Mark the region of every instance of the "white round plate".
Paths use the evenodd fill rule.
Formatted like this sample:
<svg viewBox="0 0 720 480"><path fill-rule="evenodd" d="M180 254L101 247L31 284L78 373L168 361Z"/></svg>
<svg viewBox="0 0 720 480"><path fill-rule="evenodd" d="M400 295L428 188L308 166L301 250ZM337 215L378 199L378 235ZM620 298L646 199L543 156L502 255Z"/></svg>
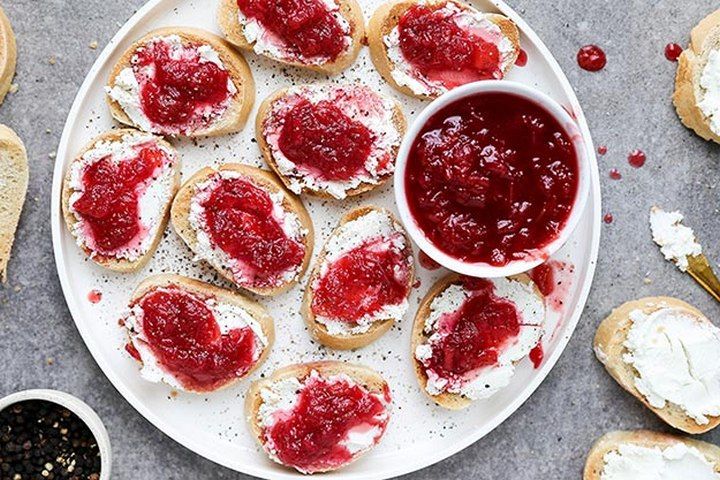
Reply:
<svg viewBox="0 0 720 480"><path fill-rule="evenodd" d="M52 231L58 273L70 311L85 342L96 361L115 387L141 414L169 436L200 455L238 471L264 478L296 478L300 475L272 463L256 445L247 428L243 412L243 398L250 382L288 363L325 359L348 360L369 366L380 372L390 383L394 400L394 414L380 447L340 472L323 475L324 479L383 479L414 471L449 457L487 434L509 416L530 396L554 365L573 332L587 298L598 252L600 221L600 192L596 161L585 118L568 81L545 46L521 18L501 1L476 0L474 5L482 11L500 11L516 22L522 32L521 43L529 58L527 66L513 68L508 78L539 88L565 106L576 117L586 140L592 173L591 194L582 219L569 243L554 257L575 267L562 312L550 312L548 331L544 339L545 362L536 370L527 358L520 363L510 385L489 400L477 402L463 412L450 412L437 407L420 391L412 370L410 347L411 323L419 300L442 271L429 272L418 266L421 285L413 293L407 318L374 344L354 352L332 352L311 341L299 313L303 284L276 299L262 300L276 320L277 341L267 361L255 374L231 388L210 395L176 394L167 386L145 382L139 375L137 363L124 352L125 336L117 323L135 286L147 275L165 272L178 273L218 283L217 275L205 265L192 262L193 255L169 227L151 263L136 274L112 274L86 259L63 224L60 202L61 183L67 167L82 146L97 134L115 126L105 104L103 88L113 64L133 41L155 27L183 25L218 31L215 20L216 0L152 0L125 24L101 54L80 89L65 126L55 166L52 205ZM203 166L232 162L264 165L255 140L251 119L244 130L236 135L196 141L171 141L181 151L184 179ZM391 181L382 188L355 200L341 202L304 198L315 223L318 251L344 212L357 205L371 203L395 210ZM272 91L296 83L324 81L328 78L279 65L247 53L258 87L257 104ZM353 67L330 82L361 82L400 100L410 121L427 103L403 97L387 86L373 68L366 48ZM366 19L382 0L360 0ZM87 298L92 288L102 291L102 302L93 305Z"/></svg>

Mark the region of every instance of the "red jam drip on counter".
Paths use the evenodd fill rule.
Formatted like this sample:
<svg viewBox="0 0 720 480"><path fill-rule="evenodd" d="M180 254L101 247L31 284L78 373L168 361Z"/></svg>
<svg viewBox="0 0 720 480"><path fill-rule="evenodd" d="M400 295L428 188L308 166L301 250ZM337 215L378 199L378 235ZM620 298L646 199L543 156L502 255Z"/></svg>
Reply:
<svg viewBox="0 0 720 480"><path fill-rule="evenodd" d="M131 158L116 161L109 155L87 166L82 173L82 181L84 189L81 195L72 205L73 210L87 225L94 249L99 255L110 255L124 247L128 248L139 245L141 238L148 231L140 224L139 199L148 184L162 167L167 158L166 154L155 145L149 144L134 147L137 155Z"/></svg>
<svg viewBox="0 0 720 480"><path fill-rule="evenodd" d="M608 149L607 146L601 145L599 147L598 145L597 151L599 155L603 155L607 154Z"/></svg>
<svg viewBox="0 0 720 480"><path fill-rule="evenodd" d="M296 56L308 58L319 57L334 61L346 48L346 33L336 17L321 0L237 0L238 7L245 16L256 20L266 29L279 39L283 46Z"/></svg>
<svg viewBox="0 0 720 480"><path fill-rule="evenodd" d="M614 168L609 171L609 177L614 180L618 180L622 179L622 175L620 171L617 169Z"/></svg>
<svg viewBox="0 0 720 480"><path fill-rule="evenodd" d="M673 62L677 61L683 51L682 47L676 43L670 43L665 46L664 52L666 59Z"/></svg>
<svg viewBox="0 0 720 480"><path fill-rule="evenodd" d="M409 254L405 249L398 249L392 245L393 239L380 237L374 238L347 252L329 265L326 273L320 277L313 296L312 309L314 314L351 323L356 322L366 315L371 315L386 306L400 304L407 296L410 288L409 283L410 271L407 259ZM398 233L396 239L403 235Z"/></svg>
<svg viewBox="0 0 720 480"><path fill-rule="evenodd" d="M567 133L555 119L539 105L518 96L502 93L487 93L464 98L447 106L430 118L414 142L407 162L406 181L407 198L412 215L429 240L438 248L449 255L467 262L481 262L501 266L513 260L530 258L556 238L568 219L578 190L578 162L574 148Z"/></svg>
<svg viewBox="0 0 720 480"><path fill-rule="evenodd" d="M607 60L605 52L597 45L588 45L583 47L578 51L577 58L578 65L583 69L588 71L595 72L601 70L606 66Z"/></svg>
<svg viewBox="0 0 720 480"><path fill-rule="evenodd" d="M636 149L631 152L628 156L628 163L635 168L640 168L645 165L646 160L646 156L644 152Z"/></svg>
<svg viewBox="0 0 720 480"><path fill-rule="evenodd" d="M442 11L444 4L432 6L417 4L407 9L398 22L400 49L407 62L430 81L440 83L449 89L478 80L502 78L501 57L497 45L480 37L472 31L458 26L453 15Z"/></svg>
<svg viewBox="0 0 720 480"><path fill-rule="evenodd" d="M358 428L368 428L379 427L383 432L387 424L386 406L382 400L362 387L342 380L329 381L321 377L310 377L305 383L291 412L280 412L276 414L275 423L264 431L265 439L271 442L277 456L283 464L295 467L304 472L311 473L338 467L352 460L353 456L346 446L340 444L350 430Z"/></svg>
<svg viewBox="0 0 720 480"><path fill-rule="evenodd" d="M185 388L195 391L212 391L244 374L254 365L255 335L249 326L222 333L213 313L204 300L193 294L177 289L164 289L150 292L141 299L139 303L143 310L142 327L149 347L163 369L174 376Z"/></svg>
<svg viewBox="0 0 720 480"><path fill-rule="evenodd" d="M189 127L209 124L208 112L217 114L231 94L228 87L229 73L212 62L202 60L197 48L186 47L180 58L173 58L172 51L174 47L166 42L154 41L137 50L133 68L134 72L139 81L141 105L144 113L153 124L172 130L183 130ZM148 77L148 72L152 72L153 77Z"/></svg>
<svg viewBox="0 0 720 480"><path fill-rule="evenodd" d="M613 214L612 213L608 213L604 215L603 219L604 223L609 224L611 224L614 220Z"/></svg>
<svg viewBox="0 0 720 480"><path fill-rule="evenodd" d="M216 245L233 259L241 263L244 278L253 286L274 286L284 273L302 264L305 253L304 246L294 239L289 238L273 214L274 204L269 194L246 179L240 178L222 178L212 191L208 199L203 202L207 231L212 243Z"/></svg>
<svg viewBox="0 0 720 480"><path fill-rule="evenodd" d="M365 172L365 165L373 146L373 135L365 125L351 118L330 101L322 101L315 104L304 98L286 113L282 130L278 140L278 145L283 154L293 163L302 169L309 172L315 177L330 181L347 181Z"/></svg>
<svg viewBox="0 0 720 480"><path fill-rule="evenodd" d="M441 334L440 339L432 345L433 356L425 362L424 366L442 378L462 380L466 375L485 367L496 365L505 346L519 336L522 318L514 303L496 296L494 292L494 284L490 281L482 279L464 279L463 286L471 294L456 311L442 316L438 321L437 331Z"/></svg>

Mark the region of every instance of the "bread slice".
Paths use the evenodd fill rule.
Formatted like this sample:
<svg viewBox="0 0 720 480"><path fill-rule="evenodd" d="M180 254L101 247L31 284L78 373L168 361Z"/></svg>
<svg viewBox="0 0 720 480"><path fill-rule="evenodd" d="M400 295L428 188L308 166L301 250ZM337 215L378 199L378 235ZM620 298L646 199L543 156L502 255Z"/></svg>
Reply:
<svg viewBox="0 0 720 480"><path fill-rule="evenodd" d="M327 254L327 242L337 234L340 227L373 211L379 211L388 215L397 226L401 225L392 213L384 209L371 206L356 208L343 216L339 224L331 234L323 249L319 255L312 273L308 281L302 303L301 312L312 336L323 345L335 349L346 350L360 348L373 342L386 333L393 326L394 318L374 321L367 332L348 336L332 335L325 325L317 321L311 307L314 296L313 284L320 276L321 270ZM410 274L408 278L408 296L411 291L414 280L414 265L410 263ZM411 242L405 231L400 227L411 256Z"/></svg>
<svg viewBox="0 0 720 480"><path fill-rule="evenodd" d="M135 260L131 260L97 255L92 255L92 251L87 248L83 247L85 254L92 260L99 265L110 270L122 273L128 273L137 271L144 267L152 257L163 236L169 217L171 201L168 201L163 210L159 226L150 247L146 253ZM61 203L66 225L71 234L75 236L75 224L79 221L70 209L70 198L75 191L71 186L72 162L68 167L63 183ZM124 135L139 133L133 129L119 129L106 132L93 139L78 153L73 162L80 162L84 154L94 148L96 144L104 141L109 142L121 141ZM173 184L173 190L170 198L172 199L179 188L180 180L180 160L174 148L167 142L159 137L154 137L157 143L165 149L174 153L175 159L172 166Z"/></svg>
<svg viewBox="0 0 720 480"><path fill-rule="evenodd" d="M444 392L438 395L431 395L426 389L428 379L424 367L415 357L415 352L418 346L424 343L429 339L429 335L424 331L425 323L431 313L431 305L434 299L442 293L449 287L460 282L463 276L453 273L438 280L430 289L419 305L413 325L411 347L411 356L416 376L422 391L438 405L449 410L460 410L466 408L475 401L462 395L448 392ZM508 278L513 279L528 285L532 285L536 295L542 299L542 295L538 288L527 274L521 274Z"/></svg>
<svg viewBox="0 0 720 480"><path fill-rule="evenodd" d="M172 205L171 214L173 228L193 252L197 253L198 242L196 232L189 220L191 201L194 194L196 185L203 182L218 171L230 171L237 172L251 179L255 184L272 193L284 192L283 208L297 215L302 227L308 232L304 237L305 255L297 277L290 281L275 287L261 287L237 286L253 293L264 296L274 296L289 290L304 274L307 269L314 247L314 231L312 221L301 200L286 190L270 172L246 165L236 164L225 164L216 170L206 167L197 172L183 184ZM232 272L227 266L211 263L212 267L227 280L236 285Z"/></svg>
<svg viewBox="0 0 720 480"><path fill-rule="evenodd" d="M310 375L312 371L316 371L323 377L345 374L358 384L362 386L371 393L388 396L389 386L382 376L368 367L336 361L320 361L288 365L275 371L271 376L254 382L245 397L245 414L251 431L260 445L264 447L262 428L258 419L259 410L263 402L261 394L262 390L276 382L290 378L304 379ZM338 468L343 468L359 458L362 455L355 455L349 462Z"/></svg>
<svg viewBox="0 0 720 480"><path fill-rule="evenodd" d="M255 364L246 374L222 386L219 390L230 387L256 370L265 360L272 349L275 337L274 323L272 318L263 306L251 299L235 292L212 285L201 281L174 274L161 274L149 277L142 281L133 293L130 302L130 306L138 301L149 292L158 288L176 286L189 292L212 297L223 303L234 305L246 311L259 325L268 342Z"/></svg>
<svg viewBox="0 0 720 480"><path fill-rule="evenodd" d="M16 68L16 60L17 54L15 37L9 19L0 6L0 105L2 103L11 86L12 80L15 74Z"/></svg>
<svg viewBox="0 0 720 480"><path fill-rule="evenodd" d="M227 110L217 119L206 128L202 128L184 135L189 137L216 136L237 132L243 128L252 109L255 98L255 85L252 73L244 57L223 39L209 32L200 29L188 27L166 27L154 30L145 35L124 52L112 70L107 85L108 90L115 87L117 78L124 69L131 66L131 61L137 49L141 47L154 38L175 35L179 36L184 44L192 44L209 45L218 53L221 61L229 73L231 79L238 91L231 100ZM138 128L126 113L118 102L106 94L106 101L114 118L121 123Z"/></svg>
<svg viewBox="0 0 720 480"><path fill-rule="evenodd" d="M670 297L646 297L638 300L627 302L615 309L611 313L599 326L594 339L594 350L599 361L603 363L608 372L621 386L667 423L675 428L690 434L697 434L706 432L716 427L720 422L720 417L708 417L709 423L705 425L700 425L691 417L686 414L680 406L667 402L665 408L654 408L634 385L637 373L633 366L623 361L623 356L627 351L624 344L632 324L629 317L631 312L635 310L642 310L646 315L665 307L684 310L696 317L701 321L711 323L701 312L694 307L680 300Z"/></svg>
<svg viewBox="0 0 720 480"><path fill-rule="evenodd" d="M387 47L384 42L384 38L397 26L404 13L412 6L421 3L431 7L445 5L448 0L390 0L376 9L368 24L367 38L372 62L383 78L395 89L406 95L423 99L431 99L437 95L424 95L418 94L408 87L398 84L391 74L395 68L393 61L388 56ZM520 50L520 39L518 27L509 19L500 14L488 13L484 16L499 27L502 33L513 45L513 55L508 61L502 74L506 74L514 64ZM458 0L449 0L463 10L475 10L474 8Z"/></svg>
<svg viewBox="0 0 720 480"><path fill-rule="evenodd" d="M319 64L308 64L298 61L290 61L275 57L268 54L268 58L285 64L308 69L330 75L335 75L346 69L355 62L365 37L365 23L361 7L356 0L335 0L339 7L339 13L350 25L351 44L347 51L338 56L335 60ZM219 28L229 42L244 50L252 51L255 44L248 41L243 32L243 28L239 21L240 13L237 0L221 0L218 15Z"/></svg>
<svg viewBox="0 0 720 480"><path fill-rule="evenodd" d="M24 202L28 186L29 176L28 160L24 144L14 131L8 127L0 124L0 281L5 282L7 278L7 266L10 259L11 251Z"/></svg>
<svg viewBox="0 0 720 480"><path fill-rule="evenodd" d="M266 123L269 119L272 112L272 107L275 102L290 94L292 87L278 90L263 101L258 110L255 126L258 145L266 162L278 176L287 188L291 189L292 181L280 169L274 154L268 143L264 132ZM372 190L387 182L393 176L393 172L389 172L375 183L363 182L356 187L345 191L347 197L356 196ZM397 101L393 100L393 108L392 126L397 130L401 139L405 134L407 123L401 107ZM305 193L322 198L336 198L325 190L316 190L304 188L301 193ZM397 156L399 144L393 150L393 159Z"/></svg>
<svg viewBox="0 0 720 480"><path fill-rule="evenodd" d="M705 139L720 143L720 135L712 131L707 118L698 105L703 95L700 81L710 53L714 50L720 50L720 10L716 10L701 21L691 32L691 40L688 48L683 51L678 60L678 67L676 75L673 101L678 115L685 126L693 130L696 134Z"/></svg>
<svg viewBox="0 0 720 480"><path fill-rule="evenodd" d="M646 448L655 448L666 449L679 443L683 443L698 450L709 462L715 464L715 471L720 473L720 448L712 444L700 441L647 430L639 430L635 431L615 431L605 434L594 444L587 457L583 474L583 480L600 480L605 466L604 456L608 453L617 450L621 445L630 444Z"/></svg>

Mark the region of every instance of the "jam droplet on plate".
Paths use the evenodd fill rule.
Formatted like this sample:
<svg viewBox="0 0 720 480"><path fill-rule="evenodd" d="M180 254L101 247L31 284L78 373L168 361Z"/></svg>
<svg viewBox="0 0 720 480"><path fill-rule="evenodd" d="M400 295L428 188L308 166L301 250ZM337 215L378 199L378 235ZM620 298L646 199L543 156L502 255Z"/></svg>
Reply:
<svg viewBox="0 0 720 480"><path fill-rule="evenodd" d="M612 213L606 213L603 218L603 220L606 224L610 224L613 222L614 218Z"/></svg>
<svg viewBox="0 0 720 480"><path fill-rule="evenodd" d="M666 59L673 62L677 61L683 50L679 44L675 43L668 43L666 46L664 51Z"/></svg>
<svg viewBox="0 0 720 480"><path fill-rule="evenodd" d="M526 51L524 49L520 49L518 56L515 62L515 65L519 67L523 67L527 65L528 60L528 56Z"/></svg>
<svg viewBox="0 0 720 480"><path fill-rule="evenodd" d="M631 152L628 156L628 163L635 168L641 168L645 164L646 160L646 156L644 152L636 149Z"/></svg>
<svg viewBox="0 0 720 480"><path fill-rule="evenodd" d="M421 266L427 270L438 270L442 266L434 260L423 251L419 251L418 260Z"/></svg>
<svg viewBox="0 0 720 480"><path fill-rule="evenodd" d="M601 70L606 66L607 60L605 53L598 45L586 45L579 50L577 54L577 60L578 64L582 69L593 72Z"/></svg>
<svg viewBox="0 0 720 480"><path fill-rule="evenodd" d="M99 289L94 289L89 292L87 297L89 302L93 304L95 304L99 303L102 299L102 293Z"/></svg>
<svg viewBox="0 0 720 480"><path fill-rule="evenodd" d="M618 169L617 169L614 168L609 171L609 177L614 180L620 180L622 177L622 175Z"/></svg>
<svg viewBox="0 0 720 480"><path fill-rule="evenodd" d="M544 359L544 351L543 346L541 341L529 352L529 357L535 369L538 369L541 365Z"/></svg>

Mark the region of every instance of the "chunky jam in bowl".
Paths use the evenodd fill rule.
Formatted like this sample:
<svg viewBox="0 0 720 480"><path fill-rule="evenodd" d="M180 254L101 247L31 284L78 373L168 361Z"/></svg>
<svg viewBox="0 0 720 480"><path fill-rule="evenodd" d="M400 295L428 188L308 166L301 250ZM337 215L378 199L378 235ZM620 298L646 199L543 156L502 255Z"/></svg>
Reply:
<svg viewBox="0 0 720 480"><path fill-rule="evenodd" d="M474 94L451 103L433 115L422 128L411 147L408 157L405 178L407 200L411 214L428 240L444 253L461 261L502 266L516 260L531 260L544 255L543 249L557 238L568 220L579 189L579 164L576 150L567 131L552 114L533 101L511 93L492 92Z"/></svg>

